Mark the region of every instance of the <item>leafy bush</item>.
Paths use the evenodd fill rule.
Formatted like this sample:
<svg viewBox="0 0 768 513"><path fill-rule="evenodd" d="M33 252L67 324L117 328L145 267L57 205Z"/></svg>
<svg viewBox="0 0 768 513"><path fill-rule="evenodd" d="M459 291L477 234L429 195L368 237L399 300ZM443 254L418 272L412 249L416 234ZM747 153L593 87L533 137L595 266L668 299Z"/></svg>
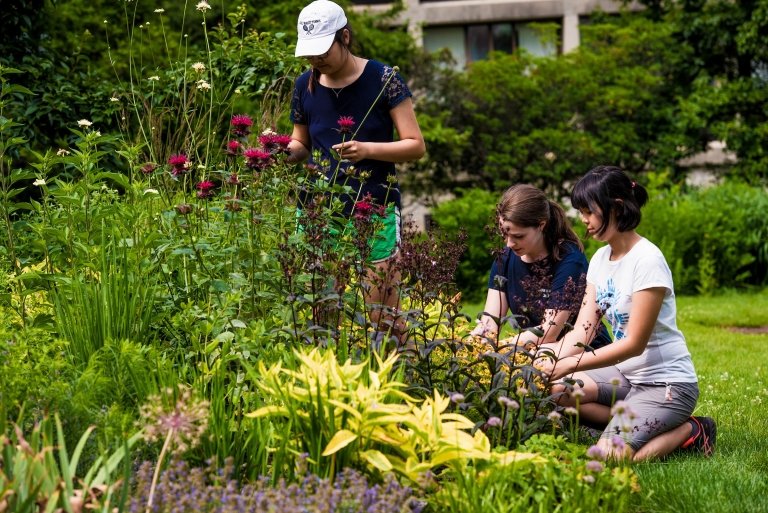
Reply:
<svg viewBox="0 0 768 513"><path fill-rule="evenodd" d="M603 512L610 513L627 511L631 494L639 490L636 476L630 467L606 463L598 460L588 460L585 447L569 443L562 438L549 435L541 435L531 439L520 451L531 451L518 453L515 459L505 464L494 462L452 470L449 474L455 481L456 486L442 488L429 498L430 505L436 511L444 510L459 513L474 513L480 511L492 513L555 512Z"/></svg>
<svg viewBox="0 0 768 513"><path fill-rule="evenodd" d="M768 196L763 188L750 186L735 182L726 183L682 193L675 189L657 194L643 210L643 219L638 231L659 246L666 258L673 273L676 291L680 293L709 293L720 287L739 287L765 284L768 276Z"/></svg>
<svg viewBox="0 0 768 513"><path fill-rule="evenodd" d="M433 221L442 230L455 237L460 233L465 233L467 250L462 256L456 273L455 282L466 301L479 301L486 297L487 281L493 259L492 252L498 245L499 238L491 237L486 227L495 230L496 225L495 212L496 204L499 198L499 194L479 189L461 190L459 197L439 204L433 211Z"/></svg>

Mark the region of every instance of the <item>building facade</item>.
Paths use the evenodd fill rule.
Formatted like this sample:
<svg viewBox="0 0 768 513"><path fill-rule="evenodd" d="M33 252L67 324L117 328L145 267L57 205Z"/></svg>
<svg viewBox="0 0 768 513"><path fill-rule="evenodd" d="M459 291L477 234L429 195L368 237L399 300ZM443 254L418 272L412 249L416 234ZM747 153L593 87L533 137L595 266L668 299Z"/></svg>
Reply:
<svg viewBox="0 0 768 513"><path fill-rule="evenodd" d="M607 13L617 13L622 7L621 1L613 0L403 0L405 8L397 22L406 25L413 36L427 50L434 51L446 48L451 51L458 67L463 67L472 61L482 59L492 50L511 52L520 47L535 55L550 55L571 50L579 45L579 25L598 9ZM352 0L359 8L375 10L385 7L389 2L385 0ZM631 3L628 8L634 10L641 8L635 3Z"/></svg>

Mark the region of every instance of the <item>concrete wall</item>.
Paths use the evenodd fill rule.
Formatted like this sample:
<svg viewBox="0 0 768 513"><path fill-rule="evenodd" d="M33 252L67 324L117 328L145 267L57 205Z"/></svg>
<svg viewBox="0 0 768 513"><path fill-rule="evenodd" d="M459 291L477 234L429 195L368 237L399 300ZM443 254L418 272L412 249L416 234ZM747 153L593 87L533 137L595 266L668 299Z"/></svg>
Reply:
<svg viewBox="0 0 768 513"><path fill-rule="evenodd" d="M423 26L460 25L486 22L523 20L528 21L558 19L562 21L563 33L563 45L562 49L565 53L579 45L579 16L587 15L598 9L607 12L618 12L621 8L620 2L613 0L450 0L430 2L423 2L419 0L404 0L406 10L399 16L398 23L408 25L409 30L417 41L422 41L421 30ZM360 6L355 7L361 9L379 10L385 7L380 5ZM634 11L642 8L634 1L628 7Z"/></svg>

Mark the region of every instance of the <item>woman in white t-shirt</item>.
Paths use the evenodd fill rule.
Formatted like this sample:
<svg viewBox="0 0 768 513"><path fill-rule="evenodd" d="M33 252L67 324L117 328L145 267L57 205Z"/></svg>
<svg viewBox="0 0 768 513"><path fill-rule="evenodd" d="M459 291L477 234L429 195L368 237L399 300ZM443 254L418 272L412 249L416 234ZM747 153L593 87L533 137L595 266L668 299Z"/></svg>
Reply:
<svg viewBox="0 0 768 513"><path fill-rule="evenodd" d="M597 166L574 185L570 203L578 210L590 236L608 244L596 252L589 264L585 296L573 329L556 347L544 367L553 380L571 377L577 384L558 384L553 388L563 406L578 406L581 419L592 425L606 426L597 446L612 457L638 460L664 456L678 448L696 449L707 455L712 454L717 428L710 417L691 417L699 394L696 375L684 336L676 326L676 306L671 272L661 250L634 230L642 219L640 210L648 198L647 191L616 166ZM584 351L604 315L612 328L615 342L595 350Z"/></svg>

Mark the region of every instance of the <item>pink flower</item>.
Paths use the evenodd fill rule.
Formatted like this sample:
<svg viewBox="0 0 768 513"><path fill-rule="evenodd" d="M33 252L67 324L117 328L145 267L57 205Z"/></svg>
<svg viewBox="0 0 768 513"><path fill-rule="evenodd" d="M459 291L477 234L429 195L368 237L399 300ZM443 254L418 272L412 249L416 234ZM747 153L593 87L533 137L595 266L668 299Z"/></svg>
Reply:
<svg viewBox="0 0 768 513"><path fill-rule="evenodd" d="M259 141L263 148L271 153L286 152L291 139L290 135L285 135L273 133L267 133L259 136Z"/></svg>
<svg viewBox="0 0 768 513"><path fill-rule="evenodd" d="M169 157L168 162L172 166L171 172L173 176L177 176L184 173L188 172L191 166L191 163L186 155L186 154L181 153L179 154L174 154Z"/></svg>
<svg viewBox="0 0 768 513"><path fill-rule="evenodd" d="M250 128L253 124L253 120L250 116L242 114L233 115L231 121L232 129L232 133L238 137L242 137L247 136L250 132Z"/></svg>
<svg viewBox="0 0 768 513"><path fill-rule="evenodd" d="M238 173L231 173L229 177L226 180L227 183L231 185L238 185L241 183L237 174Z"/></svg>
<svg viewBox="0 0 768 513"><path fill-rule="evenodd" d="M501 426L502 422L500 418L495 416L493 416L488 419L486 423L488 427L496 427Z"/></svg>
<svg viewBox="0 0 768 513"><path fill-rule="evenodd" d="M196 187L198 190L197 197L201 199L207 198L213 195L212 189L216 186L213 182L206 180L207 181L202 181L197 184Z"/></svg>
<svg viewBox="0 0 768 513"><path fill-rule="evenodd" d="M263 169L270 163L272 156L270 152L257 148L248 148L243 153L246 159L246 166L252 169Z"/></svg>
<svg viewBox="0 0 768 513"><path fill-rule="evenodd" d="M380 216L384 214L384 207L375 204L375 200L371 197L370 193L367 193L362 200L356 202L353 209L353 214L356 219L363 221L370 219L374 215L378 215Z"/></svg>
<svg viewBox="0 0 768 513"><path fill-rule="evenodd" d="M352 129L355 125L354 117L350 116L342 116L336 121L339 127L338 132L344 134L352 134Z"/></svg>
<svg viewBox="0 0 768 513"><path fill-rule="evenodd" d="M238 155L241 147L241 143L238 141L234 140L230 140L227 144L226 150L225 150L228 155L232 155L233 156Z"/></svg>
<svg viewBox="0 0 768 513"><path fill-rule="evenodd" d="M588 471L597 473L602 472L604 468L603 464L599 461L593 460L587 462L585 466Z"/></svg>

